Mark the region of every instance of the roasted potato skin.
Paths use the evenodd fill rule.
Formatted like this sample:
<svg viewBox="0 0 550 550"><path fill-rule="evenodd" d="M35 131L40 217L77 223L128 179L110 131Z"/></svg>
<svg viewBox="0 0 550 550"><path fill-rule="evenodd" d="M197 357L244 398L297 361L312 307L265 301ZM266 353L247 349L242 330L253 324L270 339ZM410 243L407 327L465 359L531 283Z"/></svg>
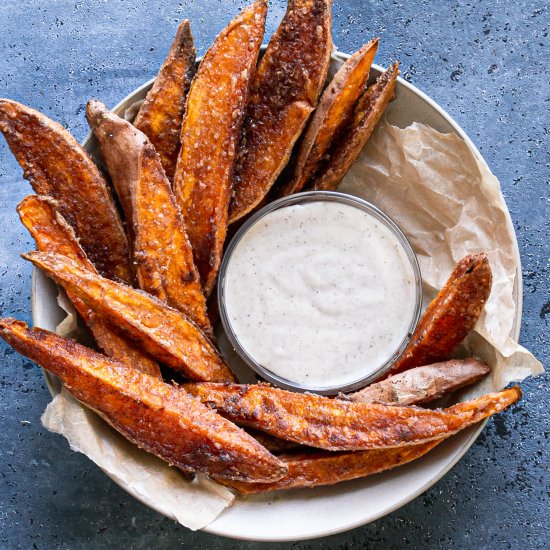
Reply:
<svg viewBox="0 0 550 550"><path fill-rule="evenodd" d="M448 361L415 368L373 384L361 390L347 395L339 394L337 399L366 403L376 403L388 405L407 406L427 403L476 382L491 371L489 366L475 359L454 359ZM254 429L247 428L248 432L271 452L275 454L302 447L298 444L287 441Z"/></svg>
<svg viewBox="0 0 550 550"><path fill-rule="evenodd" d="M272 37L257 70L253 84L242 135L236 167L229 218L230 223L236 222L260 204L289 160L293 146L304 128L311 113L315 108L327 75L332 47L330 0L290 0L286 13L278 29Z"/></svg>
<svg viewBox="0 0 550 550"><path fill-rule="evenodd" d="M238 141L246 106L248 102L250 85L253 77L264 31L267 4L265 0L259 0L246 9L223 30L202 59L187 96L185 117L182 125L181 144L174 180L174 189L177 201L182 212L198 269L206 296L210 295L215 283L221 260L227 229L228 210Z"/></svg>
<svg viewBox="0 0 550 550"><path fill-rule="evenodd" d="M178 154L180 146L180 136L185 107L185 98L195 71L195 65L196 51L189 21L185 20L179 25L176 35L165 60L133 123L135 127L147 136L158 153L167 178L172 181L176 168Z"/></svg>
<svg viewBox="0 0 550 550"><path fill-rule="evenodd" d="M69 258L76 262L81 268L93 272L97 272L82 249L72 229L59 212L58 203L49 197L29 195L20 202L17 208L18 213L23 224L29 231L36 242L37 250L44 252L53 252ZM158 364L131 341L113 331L107 323L86 306L84 302L70 292L68 295L74 306L103 352L126 365L161 379L161 373Z"/></svg>
<svg viewBox="0 0 550 550"><path fill-rule="evenodd" d="M456 346L463 340L476 323L490 294L492 282L492 274L487 254L481 253L467 256L460 260L445 284L422 316L404 352L391 369L389 374L395 374L414 367L448 359Z"/></svg>
<svg viewBox="0 0 550 550"><path fill-rule="evenodd" d="M299 192L317 170L332 143L338 140L342 132L352 123L355 106L367 83L372 63L378 47L378 39L375 38L363 46L357 51L342 65L324 91L316 109L301 140L293 176L287 184L283 185L279 195L284 196Z"/></svg>
<svg viewBox="0 0 550 550"><path fill-rule="evenodd" d="M113 328L117 329L136 342L148 353L160 362L169 366L193 380L206 380L226 382L235 381L234 376L210 341L192 321L180 312L167 306L155 298L143 292L103 278L96 274L80 269L78 265L69 259L52 253L31 252L22 256L41 269L69 292L75 295L99 316L107 320Z"/></svg>
<svg viewBox="0 0 550 550"><path fill-rule="evenodd" d="M291 451L278 456L288 467L288 474L278 481L267 483L254 483L226 481L218 479L221 483L230 487L242 494L261 493L284 489L310 488L338 483L371 475L403 465L419 458L430 451L446 438L445 437L422 443L390 448L357 451L339 452L316 451L311 449ZM490 415L515 402L521 395L519 388L513 388L500 393L501 397L496 400L492 397L500 394L491 394L480 399L494 399L494 407ZM468 414L472 413L472 408L465 405L463 413Z"/></svg>
<svg viewBox="0 0 550 550"><path fill-rule="evenodd" d="M332 451L347 450L364 450L397 447L430 441L451 435L505 408L520 398L519 387L488 395L441 410L422 409L417 407L394 406L371 403L350 402L309 394L299 394L282 390L263 384L252 385L197 383L189 383L184 386L187 391L234 422L264 431L279 438L314 447Z"/></svg>
<svg viewBox="0 0 550 550"><path fill-rule="evenodd" d="M427 403L466 386L473 384L491 371L489 366L475 359L456 359L413 368L400 373L373 384L361 390L342 397L348 400L366 403L381 403L393 405L411 405Z"/></svg>
<svg viewBox="0 0 550 550"><path fill-rule="evenodd" d="M182 312L191 319L211 338L213 333L206 311L206 301L183 220L168 180L163 170L161 160L147 136L129 123L110 111L100 101L92 100L87 104L87 116L91 127L98 140L105 161L125 212L132 256L135 267L138 287Z"/></svg>
<svg viewBox="0 0 550 550"><path fill-rule="evenodd" d="M15 349L60 378L68 390L80 401L98 413L118 431L133 443L185 471L200 472L237 480L276 480L286 473L287 467L243 431L179 389L156 378L125 366L78 344L41 329L29 329L24 323L11 319L1 319L0 324L0 336Z"/></svg>
<svg viewBox="0 0 550 550"><path fill-rule="evenodd" d="M332 190L336 189L352 165L358 157L380 120L389 102L394 99L396 82L399 72L399 67L396 61L377 79L376 83L369 87L359 99L354 112L354 121L347 131L342 132L341 137L330 149L326 154L324 162L308 184L314 190Z"/></svg>
<svg viewBox="0 0 550 550"><path fill-rule="evenodd" d="M72 259L88 271L98 272L80 245L74 231L61 214L59 202L48 196L28 195L17 205L16 209L22 223L27 229L35 241L38 250L42 252L53 252Z"/></svg>
<svg viewBox="0 0 550 550"><path fill-rule="evenodd" d="M81 145L60 125L39 112L12 100L0 98L0 130L4 135L12 152L23 169L25 178L29 180L36 194L50 196L58 201L61 214L73 229L82 247L90 260L101 274L108 278L132 284L133 276L129 256L128 243L121 220L107 182Z"/></svg>
<svg viewBox="0 0 550 550"><path fill-rule="evenodd" d="M241 494L251 494L268 492L285 489L310 488L334 484L375 474L400 466L419 458L437 446L443 440L436 440L425 443L396 448L376 450L343 452L328 452L324 451L310 452L300 452L278 455L288 468L288 473L282 478L274 482L260 483L236 482L217 479L221 483L236 490Z"/></svg>

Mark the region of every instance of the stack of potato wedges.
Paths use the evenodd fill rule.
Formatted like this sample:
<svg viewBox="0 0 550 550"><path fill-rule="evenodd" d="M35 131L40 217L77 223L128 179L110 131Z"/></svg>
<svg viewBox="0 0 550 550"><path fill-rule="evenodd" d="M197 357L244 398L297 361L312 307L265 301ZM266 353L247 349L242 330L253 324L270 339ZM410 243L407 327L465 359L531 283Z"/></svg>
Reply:
<svg viewBox="0 0 550 550"><path fill-rule="evenodd" d="M58 377L70 392L132 442L186 472L202 472L242 493L332 484L393 468L422 456L451 435L510 406L522 396L517 387L444 408L434 408L434 401L487 375L489 367L475 359L453 360L453 351L475 325L491 290L491 268L484 253L463 258L421 319L405 351L385 378L355 393L331 398L285 391L266 384L241 385L217 349L214 332L217 321L208 303L215 286L229 226L275 198L308 189L335 189L364 146L394 95L399 66L395 62L372 84L368 78L379 40L373 39L348 58L328 84L326 80L332 48L330 0L291 0L279 27L260 57L267 9L266 0L256 0L223 29L197 66L189 21L182 22L167 56L132 125L97 100L88 101L86 114L109 176L103 173L69 132L37 111L9 99L0 99L0 128L36 194L28 196L16 207L22 222L34 238L37 250L22 255L63 287L97 346L96 350L13 319L0 319L0 336L15 349Z"/></svg>

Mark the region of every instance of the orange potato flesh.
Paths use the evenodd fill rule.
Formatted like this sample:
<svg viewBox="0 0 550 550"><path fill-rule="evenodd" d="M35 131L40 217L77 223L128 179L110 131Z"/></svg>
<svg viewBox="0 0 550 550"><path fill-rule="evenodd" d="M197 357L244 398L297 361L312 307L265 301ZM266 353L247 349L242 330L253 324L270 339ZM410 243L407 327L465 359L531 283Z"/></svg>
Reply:
<svg viewBox="0 0 550 550"><path fill-rule="evenodd" d="M24 177L28 179L37 194L50 196L58 201L60 211L74 231L88 257L100 273L106 277L132 284L133 276L128 251L128 244L121 220L107 184L100 172L82 147L62 126L36 111L9 99L0 99L0 130L4 135L9 146L24 171Z"/></svg>
<svg viewBox="0 0 550 550"><path fill-rule="evenodd" d="M42 252L53 252L68 257L80 265L84 269L98 273L82 248L74 232L60 212L59 202L48 196L27 195L16 207L20 219L35 241L38 250Z"/></svg>
<svg viewBox="0 0 550 550"><path fill-rule="evenodd" d="M349 452L321 452L279 455L279 459L283 461L288 467L288 473L278 481L265 483L252 483L224 480L217 478L219 482L238 491L242 494L260 493L284 489L303 488L309 488L326 485L330 485L382 472L405 464L419 458L434 448L442 440L436 440L425 443L396 448Z"/></svg>
<svg viewBox="0 0 550 550"><path fill-rule="evenodd" d="M237 221L258 206L267 194L288 161L294 144L300 135L311 113L315 108L327 75L332 46L330 0L289 0L286 13L278 29L271 39L254 78L235 170L234 186L229 215L230 224Z"/></svg>
<svg viewBox="0 0 550 550"><path fill-rule="evenodd" d="M157 360L179 371L192 380L206 380L228 382L236 379L210 341L193 322L180 312L167 306L155 298L143 292L103 278L96 274L81 269L72 260L52 253L31 252L22 256L41 269L69 292L75 295L97 314L108 321L111 326L123 332Z"/></svg>
<svg viewBox="0 0 550 550"><path fill-rule="evenodd" d="M96 272L95 268L82 249L72 229L61 215L59 211L57 202L48 197L29 195L22 200L17 208L18 213L23 224L29 231L36 242L37 250L44 252L51 252L63 255L75 261L81 268L92 272ZM106 355L136 369L156 377L161 378L160 368L156 362L143 352L131 341L113 331L108 324L91 311L84 303L74 295L69 293L69 297L99 346Z"/></svg>
<svg viewBox="0 0 550 550"><path fill-rule="evenodd" d="M350 402L309 394L299 394L275 388L264 384L250 385L202 383L189 383L184 386L186 390L236 423L264 431L279 438L310 446L332 451L377 449L402 446L430 441L451 435L507 407L519 399L521 394L518 388L491 394L441 410L422 409L417 407L394 406L371 403Z"/></svg>
<svg viewBox="0 0 550 550"><path fill-rule="evenodd" d="M332 190L336 189L351 166L357 158L379 122L387 105L394 97L395 86L399 72L397 61L387 69L359 100L354 114L355 122L348 130L343 132L340 139L327 153L324 163L308 184L315 190Z"/></svg>
<svg viewBox="0 0 550 550"><path fill-rule="evenodd" d="M390 370L390 374L396 374L414 367L448 359L454 349L474 326L480 315L490 294L492 281L492 273L488 259L485 254L465 256L456 266L447 282L430 304L418 323L409 343L403 353Z"/></svg>
<svg viewBox="0 0 550 550"><path fill-rule="evenodd" d="M102 154L124 209L128 223L133 258L139 288L156 297L182 312L191 319L210 337L213 333L206 311L206 301L194 262L192 249L186 233L182 217L156 151L146 135L112 112L98 100L91 100L87 106L87 117L101 148Z"/></svg>
<svg viewBox="0 0 550 550"><path fill-rule="evenodd" d="M196 54L193 38L188 20L184 20L179 27L166 59L160 69L152 88L148 93L134 121L134 126L144 133L149 139L158 153L166 176L171 181L175 173L178 154L180 146L180 135L185 106L185 98L195 71L195 58Z"/></svg>
<svg viewBox="0 0 550 550"><path fill-rule="evenodd" d="M282 189L280 193L283 197L300 191L311 176L315 173L331 144L338 139L341 133L352 121L355 105L364 89L369 76L370 69L378 47L377 37L363 46L346 61L338 71L323 93L301 142L295 168L294 176Z"/></svg>
<svg viewBox="0 0 550 550"><path fill-rule="evenodd" d="M211 293L217 277L227 230L227 218L236 152L245 109L248 102L250 83L253 77L264 30L267 7L265 0L259 0L246 9L221 32L202 60L187 95L186 110L181 133L181 146L174 181L174 191L183 215L199 273L207 296Z"/></svg>
<svg viewBox="0 0 550 550"><path fill-rule="evenodd" d="M179 389L156 378L128 367L69 340L42 329L29 329L26 324L12 319L1 319L0 324L0 336L16 350L60 378L69 391L80 401L95 411L126 438L140 447L185 471L200 472L236 480L276 480L286 473L286 466L243 431Z"/></svg>

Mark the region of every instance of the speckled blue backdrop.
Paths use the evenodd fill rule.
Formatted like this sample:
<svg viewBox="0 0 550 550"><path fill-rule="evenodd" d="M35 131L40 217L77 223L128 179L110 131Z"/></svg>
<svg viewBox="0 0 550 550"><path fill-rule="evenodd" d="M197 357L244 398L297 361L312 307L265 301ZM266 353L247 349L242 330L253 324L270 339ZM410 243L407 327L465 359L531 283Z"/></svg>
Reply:
<svg viewBox="0 0 550 550"><path fill-rule="evenodd" d="M386 64L395 58L401 59L403 75L443 106L470 135L501 182L519 239L525 288L522 342L548 366L550 309L549 282L549 64L549 9L545 0L425 1L334 0L334 42L343 51L352 51L376 34L382 38L377 63ZM154 74L167 50L179 20L191 18L198 51L203 53L219 30L246 4L241 1L107 0L4 0L0 5L0 94L25 102L64 124L79 140L85 136L84 101L94 96L111 105ZM0 548L26 548L232 548L281 547L267 544L241 543L186 530L131 499L83 456L70 451L64 438L43 431L39 419L49 399L40 370L1 344L2 370L0 377ZM415 501L377 522L334 537L290 545L294 548L549 548L549 528L548 419L546 406L548 375L524 383L525 399L508 413L494 419L462 461L447 476ZM14 206L31 188L0 138L0 313L30 321L30 266L18 256L33 245L17 219ZM283 13L284 3L272 0L266 35L271 35Z"/></svg>

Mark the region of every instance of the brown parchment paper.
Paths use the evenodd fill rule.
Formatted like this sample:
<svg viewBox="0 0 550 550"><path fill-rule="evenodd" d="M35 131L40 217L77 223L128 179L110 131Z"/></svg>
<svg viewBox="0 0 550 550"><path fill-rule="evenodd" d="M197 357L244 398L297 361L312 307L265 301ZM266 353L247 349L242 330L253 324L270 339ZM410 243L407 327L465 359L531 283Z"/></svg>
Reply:
<svg viewBox="0 0 550 550"><path fill-rule="evenodd" d="M479 394L541 372L543 365L511 338L516 308L513 291L518 264L515 238L498 181L460 138L453 134L442 134L422 124L414 124L403 130L383 122L376 131L338 190L362 197L382 209L394 219L409 239L418 257L424 282L425 303L429 301L444 283L458 260L468 253L483 251L488 253L494 276L492 292L485 311L472 334L467 339L463 352L480 357L493 367L492 376L469 390L468 394ZM213 521L234 498L228 490L201 476L191 483L175 469L129 443L92 412L81 405L63 390L48 406L42 420L47 429L65 435L73 449L85 454L129 492L152 507L192 529L200 529ZM59 332L70 336L76 327L73 307L61 293L59 300L69 317L58 327Z"/></svg>

